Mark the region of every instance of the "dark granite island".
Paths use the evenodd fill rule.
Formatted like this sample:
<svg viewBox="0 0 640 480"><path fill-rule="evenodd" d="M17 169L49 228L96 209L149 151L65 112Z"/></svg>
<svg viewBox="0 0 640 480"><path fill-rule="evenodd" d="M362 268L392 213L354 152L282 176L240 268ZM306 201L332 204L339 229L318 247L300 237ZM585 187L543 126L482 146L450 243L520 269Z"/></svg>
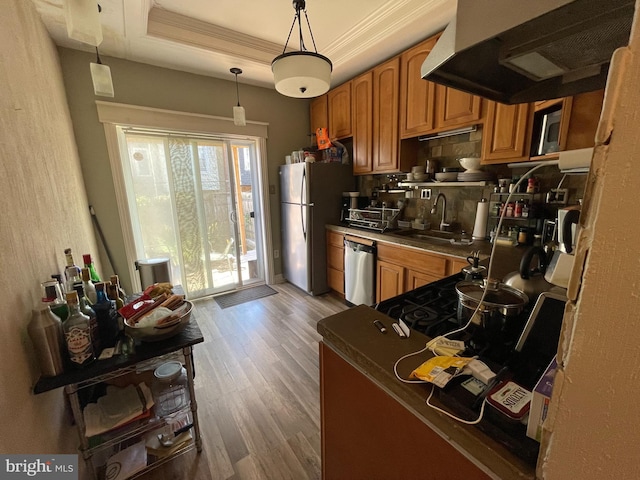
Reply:
<svg viewBox="0 0 640 480"><path fill-rule="evenodd" d="M453 420L426 405L425 401L431 390L431 386L401 383L394 375L393 366L400 357L424 348L429 338L413 330L409 339L402 339L393 332L391 318L366 306L359 306L321 320L316 328L324 338L320 345L321 413L322 445L322 472L324 480L343 479L433 479L470 480L491 478L500 479L535 479L535 465L526 463L480 429ZM406 379L411 371L428 358L428 352L401 361L398 371ZM387 327L387 334L381 333L372 323L377 318Z"/></svg>

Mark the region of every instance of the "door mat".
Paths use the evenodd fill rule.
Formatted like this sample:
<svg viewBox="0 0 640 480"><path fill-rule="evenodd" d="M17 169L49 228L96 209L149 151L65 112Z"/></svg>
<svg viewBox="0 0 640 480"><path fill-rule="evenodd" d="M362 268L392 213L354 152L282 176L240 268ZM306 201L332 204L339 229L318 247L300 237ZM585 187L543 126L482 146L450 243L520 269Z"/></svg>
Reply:
<svg viewBox="0 0 640 480"><path fill-rule="evenodd" d="M251 288L217 296L214 298L218 305L223 309L244 303L279 293L275 290L267 285L262 285Z"/></svg>

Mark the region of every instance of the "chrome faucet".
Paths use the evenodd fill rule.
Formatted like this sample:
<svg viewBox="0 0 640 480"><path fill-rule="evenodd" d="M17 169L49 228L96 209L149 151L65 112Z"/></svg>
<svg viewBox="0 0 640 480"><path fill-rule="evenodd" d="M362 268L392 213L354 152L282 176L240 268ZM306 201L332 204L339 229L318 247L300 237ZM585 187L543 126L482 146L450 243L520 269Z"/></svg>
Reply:
<svg viewBox="0 0 640 480"><path fill-rule="evenodd" d="M439 193L436 198L431 209L430 213L435 215L441 197L442 199L442 215L440 225L440 231L448 231L450 224L445 222L446 208L446 198L443 193Z"/></svg>

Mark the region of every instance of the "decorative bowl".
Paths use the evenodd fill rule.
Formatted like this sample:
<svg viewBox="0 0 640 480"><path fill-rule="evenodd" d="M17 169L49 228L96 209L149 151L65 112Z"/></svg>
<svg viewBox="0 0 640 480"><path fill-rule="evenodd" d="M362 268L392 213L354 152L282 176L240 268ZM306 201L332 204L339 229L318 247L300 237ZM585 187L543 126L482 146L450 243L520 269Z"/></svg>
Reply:
<svg viewBox="0 0 640 480"><path fill-rule="evenodd" d="M429 176L428 174L424 173L415 173L414 171L413 175L413 179L420 182L428 180Z"/></svg>
<svg viewBox="0 0 640 480"><path fill-rule="evenodd" d="M461 165L465 170L470 171L477 171L480 169L480 165L481 159L478 157L464 157L466 158L461 158L458 160Z"/></svg>
<svg viewBox="0 0 640 480"><path fill-rule="evenodd" d="M180 333L186 328L190 321L191 314L193 309L193 304L189 301L185 300L181 306L172 311L180 317L166 324L160 325L137 327L124 321L126 333L135 339L139 339L145 342L154 342L164 340Z"/></svg>

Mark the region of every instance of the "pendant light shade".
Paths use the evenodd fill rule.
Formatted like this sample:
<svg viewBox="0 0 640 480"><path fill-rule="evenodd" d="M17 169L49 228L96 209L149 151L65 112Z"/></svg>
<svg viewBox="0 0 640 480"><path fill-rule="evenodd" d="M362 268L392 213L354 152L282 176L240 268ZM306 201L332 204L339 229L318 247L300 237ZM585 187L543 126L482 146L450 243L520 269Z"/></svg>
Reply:
<svg viewBox="0 0 640 480"><path fill-rule="evenodd" d="M64 0L64 14L68 37L96 47L100 45L103 39L101 24L99 18L99 6L95 0Z"/></svg>
<svg viewBox="0 0 640 480"><path fill-rule="evenodd" d="M244 107L240 105L239 97L238 78L237 79L238 74L242 74L242 70L236 67L232 67L229 71L235 75L236 90L237 94L237 106L233 106L233 111L234 125L239 126L246 126L246 120Z"/></svg>
<svg viewBox="0 0 640 480"><path fill-rule="evenodd" d="M102 64L98 51L96 46L96 51L97 59L96 63L92 62L90 64L90 68L94 89L94 94L97 96L114 97L114 91L110 68L109 66Z"/></svg>
<svg viewBox="0 0 640 480"><path fill-rule="evenodd" d="M293 5L296 11L292 25L282 54L275 58L272 62L272 69L276 90L283 95L298 98L311 98L319 96L327 92L330 87L332 64L328 57L318 54L306 11L304 0L294 0ZM307 51L303 39L300 11L304 11L306 21L313 44L315 52ZM297 21L300 40L300 51L286 52L287 45Z"/></svg>

